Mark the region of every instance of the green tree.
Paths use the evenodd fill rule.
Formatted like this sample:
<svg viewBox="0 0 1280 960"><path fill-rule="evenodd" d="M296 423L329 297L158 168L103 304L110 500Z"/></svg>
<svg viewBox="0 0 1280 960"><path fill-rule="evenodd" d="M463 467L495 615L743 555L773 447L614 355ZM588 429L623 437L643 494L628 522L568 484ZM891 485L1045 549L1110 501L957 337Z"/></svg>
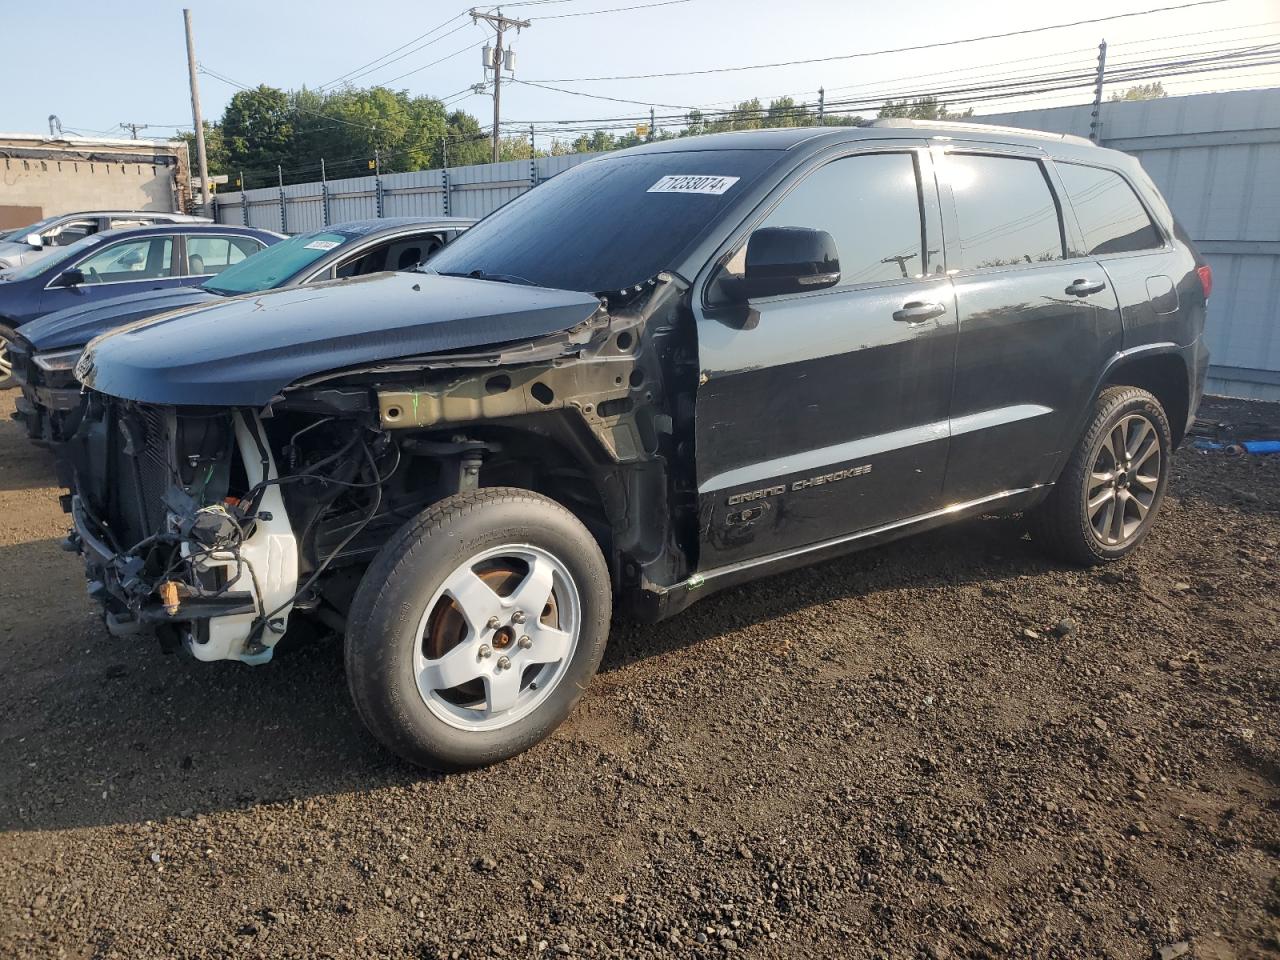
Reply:
<svg viewBox="0 0 1280 960"><path fill-rule="evenodd" d="M221 125L205 121L204 126L207 165L210 176L234 174L229 165L227 148L223 138ZM196 173L197 151L194 132L181 132L174 138L187 143L193 172Z"/></svg>
<svg viewBox="0 0 1280 960"><path fill-rule="evenodd" d="M1109 101L1141 101L1162 98L1168 96L1160 81L1154 82L1131 86L1120 92L1110 94Z"/></svg>
<svg viewBox="0 0 1280 960"><path fill-rule="evenodd" d="M260 176L279 165L292 166L295 157L294 140L295 136L294 113L289 96L285 91L263 85L250 90L236 92L224 111L221 127L228 165L234 170L253 170Z"/></svg>
<svg viewBox="0 0 1280 960"><path fill-rule="evenodd" d="M879 118L905 118L925 120L942 120L968 118L974 114L971 108L959 113L948 110L945 103L940 102L936 97L927 96L913 99L904 99L899 101L889 100L882 106L878 114Z"/></svg>

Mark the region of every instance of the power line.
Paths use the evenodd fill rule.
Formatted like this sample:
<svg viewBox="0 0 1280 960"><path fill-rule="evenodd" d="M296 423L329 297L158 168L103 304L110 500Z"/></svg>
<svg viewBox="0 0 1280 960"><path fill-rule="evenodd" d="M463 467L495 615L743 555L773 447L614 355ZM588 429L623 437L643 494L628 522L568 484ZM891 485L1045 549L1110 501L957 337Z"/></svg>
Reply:
<svg viewBox="0 0 1280 960"><path fill-rule="evenodd" d="M832 56L770 63L744 65L683 71L675 71L641 74L567 78L553 78L537 81L548 83L588 82L636 79L651 79L703 75L823 63L955 46L996 39L1015 37L1080 26L1224 3L1232 0L1194 0L1192 2L1094 18L967 38Z"/></svg>
<svg viewBox="0 0 1280 960"><path fill-rule="evenodd" d="M374 126L327 115L310 109L295 105L295 109L300 112L309 114L331 122L372 131L377 129ZM213 78L247 92L253 92L251 88L231 78L212 70L202 63L199 67L200 72Z"/></svg>
<svg viewBox="0 0 1280 960"><path fill-rule="evenodd" d="M661 7L692 2L692 0L659 0L661 1L630 6L583 11L536 17L537 20L543 20L558 19L616 13Z"/></svg>
<svg viewBox="0 0 1280 960"><path fill-rule="evenodd" d="M380 85L385 86L444 62L463 53L481 46L488 41L482 38L481 40L453 52L439 59L404 73L388 80L382 81Z"/></svg>
<svg viewBox="0 0 1280 960"><path fill-rule="evenodd" d="M412 45L436 32L456 19L464 15L466 11L460 11L433 28L379 57L347 72L332 80L320 85L317 89L321 90L334 85L363 70Z"/></svg>
<svg viewBox="0 0 1280 960"><path fill-rule="evenodd" d="M828 103L828 113L844 114L876 108L891 100L907 100L931 97L950 103L1025 96L1030 94L1092 85L1095 74L1092 66L1079 69L1047 73L1000 82L982 82L981 78L961 86L900 88L896 90L871 92L859 97L835 100ZM1268 58L1280 57L1280 44L1263 44L1178 59L1142 58L1116 63L1108 73L1108 85L1165 76L1241 69L1271 62ZM611 123L618 128L647 119L641 115L568 121L512 121L512 125L546 124L542 131L575 132L589 131ZM758 112L761 119L782 119L809 114L810 108L803 103L770 113L763 105ZM744 111L736 109L701 111L704 121L713 122L718 118L744 115ZM670 115L657 118L666 121L687 121L687 117Z"/></svg>
<svg viewBox="0 0 1280 960"><path fill-rule="evenodd" d="M418 52L467 28L470 24L464 22L455 28L433 39L412 48L399 56L395 57L368 69L354 72L343 78L344 82L352 82L360 78L376 72Z"/></svg>
<svg viewBox="0 0 1280 960"><path fill-rule="evenodd" d="M697 109L696 107L613 97L581 91L568 90L545 84L511 78L509 82L565 94L620 103L667 108L671 109L692 110Z"/></svg>

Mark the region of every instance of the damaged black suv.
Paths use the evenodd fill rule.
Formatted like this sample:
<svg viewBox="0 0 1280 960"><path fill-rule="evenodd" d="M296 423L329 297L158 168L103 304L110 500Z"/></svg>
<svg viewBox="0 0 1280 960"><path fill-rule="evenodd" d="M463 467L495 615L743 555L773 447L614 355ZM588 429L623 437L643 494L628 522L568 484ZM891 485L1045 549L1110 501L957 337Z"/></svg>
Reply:
<svg viewBox="0 0 1280 960"><path fill-rule="evenodd" d="M455 768L500 760L539 742L571 711L601 660L614 608L657 620L713 590L978 513L1026 510L1036 539L1065 560L1087 564L1124 557L1147 535L1162 500L1172 455L1196 410L1207 360L1201 338L1211 274L1136 161L1075 138L981 126L885 122L862 128L756 131L668 141L588 160L492 214L421 269L231 299L150 320L92 342L77 367L89 404L74 440L73 536L112 633L154 632L200 659L264 663L302 617L345 630L349 686L360 715L381 742L412 762Z"/></svg>

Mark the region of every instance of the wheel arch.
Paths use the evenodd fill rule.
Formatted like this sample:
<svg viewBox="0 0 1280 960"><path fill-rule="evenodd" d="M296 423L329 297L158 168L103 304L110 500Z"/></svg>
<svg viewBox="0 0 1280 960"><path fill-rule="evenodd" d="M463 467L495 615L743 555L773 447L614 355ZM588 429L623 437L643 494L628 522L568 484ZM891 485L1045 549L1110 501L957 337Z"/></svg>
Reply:
<svg viewBox="0 0 1280 960"><path fill-rule="evenodd" d="M1178 447L1184 438L1191 405L1190 374L1186 361L1176 349L1155 349L1122 356L1108 367L1094 394L1095 401L1102 391L1113 386L1134 386L1145 390L1155 396L1162 406L1169 421L1174 449Z"/></svg>
<svg viewBox="0 0 1280 960"><path fill-rule="evenodd" d="M615 589L621 590L625 583L632 583L654 563L672 562L673 525L668 500L667 472L663 459L649 456L621 463L608 456L598 438L579 419L560 410L490 423L476 424L465 429L468 435L494 443L496 450L481 467L480 486L518 486L546 496L572 512L595 537L608 564Z"/></svg>

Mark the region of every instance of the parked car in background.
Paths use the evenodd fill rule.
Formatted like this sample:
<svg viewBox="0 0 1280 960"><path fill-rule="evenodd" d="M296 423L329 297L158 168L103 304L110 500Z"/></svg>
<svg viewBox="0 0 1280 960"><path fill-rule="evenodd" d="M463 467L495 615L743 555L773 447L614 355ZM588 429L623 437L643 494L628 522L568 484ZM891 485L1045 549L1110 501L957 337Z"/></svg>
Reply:
<svg viewBox="0 0 1280 960"><path fill-rule="evenodd" d="M973 124L891 121L863 127L759 130L677 139L607 154L572 168L501 207L417 272L266 293L157 318L94 340L77 364L88 407L69 449L77 467L71 544L82 550L91 591L116 634L153 631L202 660L268 661L298 615L346 627L345 674L359 716L386 746L415 763L451 767L488 764L533 746L567 717L601 662L615 605L648 620L671 615L716 590L977 514L1028 511L1033 541L1067 562L1092 565L1128 556L1152 529L1168 482L1172 455L1196 413L1209 357L1202 338L1212 273L1137 160L1078 138ZM814 634L837 657L845 635Z"/></svg>
<svg viewBox="0 0 1280 960"><path fill-rule="evenodd" d="M0 234L0 271L13 269L50 254L60 247L69 245L87 236L107 230L158 223L210 223L210 218L175 213L148 211L86 211L53 216L32 224Z"/></svg>
<svg viewBox="0 0 1280 960"><path fill-rule="evenodd" d="M216 241L192 238L187 241L188 259L193 271L202 265L212 276L199 286L151 291L89 304L77 305L44 316L24 326L10 348L13 375L23 391L16 412L33 438L58 441L74 426L82 392L72 372L83 347L95 337L124 324L169 311L215 302L226 297L309 283L416 267L474 223L471 218L375 218L339 224L282 241L250 259L214 270L211 266L222 261L207 252L205 245Z"/></svg>
<svg viewBox="0 0 1280 960"><path fill-rule="evenodd" d="M284 238L279 234L251 228L203 223L182 223L113 229L94 233L24 266L0 274L0 389L14 385L9 350L19 328L39 316L68 307L100 302L134 292L152 291L201 283L216 272L235 264Z"/></svg>

